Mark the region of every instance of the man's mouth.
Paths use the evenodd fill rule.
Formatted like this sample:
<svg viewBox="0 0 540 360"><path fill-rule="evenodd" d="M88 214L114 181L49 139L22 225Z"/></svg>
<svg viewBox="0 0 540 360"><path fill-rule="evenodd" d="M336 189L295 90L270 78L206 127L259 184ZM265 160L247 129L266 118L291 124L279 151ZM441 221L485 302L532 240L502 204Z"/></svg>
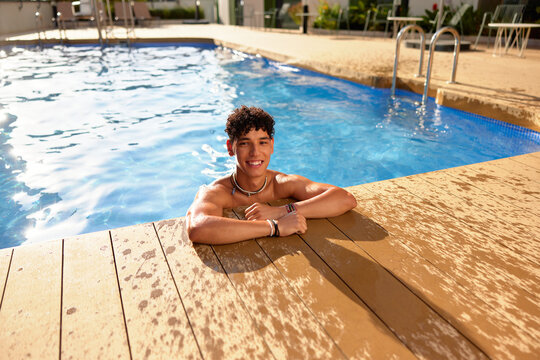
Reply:
<svg viewBox="0 0 540 360"><path fill-rule="evenodd" d="M258 167L262 165L263 161L259 160L257 161L247 161L248 166L253 167Z"/></svg>

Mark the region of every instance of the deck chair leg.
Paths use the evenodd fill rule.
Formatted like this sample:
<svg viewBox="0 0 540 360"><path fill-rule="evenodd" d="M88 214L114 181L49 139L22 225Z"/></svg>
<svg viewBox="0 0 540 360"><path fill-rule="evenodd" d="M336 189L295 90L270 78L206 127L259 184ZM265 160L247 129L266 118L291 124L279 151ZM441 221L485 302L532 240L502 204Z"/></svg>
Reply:
<svg viewBox="0 0 540 360"><path fill-rule="evenodd" d="M479 30L479 31L477 36L475 42L474 46L476 50L480 38L484 27L486 18L485 13Z"/></svg>
<svg viewBox="0 0 540 360"><path fill-rule="evenodd" d="M491 33L492 29L490 27L488 31L487 47L488 49L490 45L490 41Z"/></svg>
<svg viewBox="0 0 540 360"><path fill-rule="evenodd" d="M366 17L366 20L364 28L364 36L366 33L369 25L369 21L371 16L371 10L368 10Z"/></svg>

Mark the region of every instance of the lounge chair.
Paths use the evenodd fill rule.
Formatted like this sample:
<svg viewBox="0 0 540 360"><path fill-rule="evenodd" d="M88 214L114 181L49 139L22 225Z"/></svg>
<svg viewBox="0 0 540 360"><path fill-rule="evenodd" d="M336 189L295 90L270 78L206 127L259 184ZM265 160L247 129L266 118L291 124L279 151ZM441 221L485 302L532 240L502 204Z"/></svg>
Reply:
<svg viewBox="0 0 540 360"><path fill-rule="evenodd" d="M73 27L77 27L78 23L77 17L74 14L72 3L68 1L65 1L56 3L57 11L57 16L59 27L62 29L66 29L66 25L69 24L73 25Z"/></svg>
<svg viewBox="0 0 540 360"><path fill-rule="evenodd" d="M377 5L375 10L368 10L366 17L366 20L364 30L364 34L368 30L370 22L375 26L381 23L385 23L385 38L387 34L390 22L387 17L392 17L394 4L392 3L382 3Z"/></svg>
<svg viewBox="0 0 540 360"><path fill-rule="evenodd" d="M476 48L480 37L485 26L486 26L490 23L521 23L525 6L526 5L520 4L515 4L509 5L505 4L503 5L498 5L493 13L489 12L484 13L483 19L480 28L479 32L475 41L474 47ZM488 48L490 43L490 38L492 29L489 27L488 34Z"/></svg>
<svg viewBox="0 0 540 360"><path fill-rule="evenodd" d="M104 6L103 2L99 0L96 0L97 10L97 15L95 10L92 6L92 16L91 21L95 22L98 17L100 22L103 26L106 26L111 25L110 20L109 14Z"/></svg>
<svg viewBox="0 0 540 360"><path fill-rule="evenodd" d="M350 32L349 13L349 6L346 6L341 8L339 14L337 24L337 32L339 33L341 22L344 21L346 22L347 30L349 34Z"/></svg>
<svg viewBox="0 0 540 360"><path fill-rule="evenodd" d="M134 19L132 9L128 0L124 1L126 2L116 2L114 3L115 15L115 22L119 22L121 25L125 25L127 22L128 26Z"/></svg>
<svg viewBox="0 0 540 360"><path fill-rule="evenodd" d="M282 7L280 9L277 13L276 23L276 27L283 28L287 20L290 22L292 21L288 13L291 4L289 3L283 3Z"/></svg>
<svg viewBox="0 0 540 360"><path fill-rule="evenodd" d="M264 13L264 18L268 20L270 20L270 27L273 28L281 28L283 22L288 15L288 11L291 4L289 3L284 3L279 9L277 8L273 8L269 10Z"/></svg>
<svg viewBox="0 0 540 360"><path fill-rule="evenodd" d="M134 17L137 24L141 24L141 25L146 21L150 22L150 25L153 20L156 20L160 18L158 17L152 17L149 11L149 9L146 3L144 2L135 2L134 1L133 6Z"/></svg>
<svg viewBox="0 0 540 360"><path fill-rule="evenodd" d="M452 27L457 28L458 24L460 25L460 34L463 34L463 26L462 21L463 17L468 10L472 9L472 5L466 3L461 5L461 6L456 12L450 20L447 25ZM437 20L431 21L432 25L433 23L432 33L433 31L434 33L438 26L437 25ZM444 24L445 17L450 13L445 11L442 16L441 19L441 24Z"/></svg>

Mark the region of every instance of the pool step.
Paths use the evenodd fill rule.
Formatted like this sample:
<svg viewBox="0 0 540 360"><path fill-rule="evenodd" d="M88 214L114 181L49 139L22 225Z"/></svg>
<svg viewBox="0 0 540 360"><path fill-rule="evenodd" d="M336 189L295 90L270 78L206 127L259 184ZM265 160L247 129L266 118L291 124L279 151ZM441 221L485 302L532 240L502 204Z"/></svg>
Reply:
<svg viewBox="0 0 540 360"><path fill-rule="evenodd" d="M438 40L435 46L435 51L445 51L450 52L454 51L454 40ZM407 48L416 48L416 49L420 48L420 40L409 40L404 43ZM470 48L471 42L467 41L461 41L460 46L460 51L467 51L471 50ZM431 41L430 40L426 40L425 47L426 50L429 50L429 45L430 47Z"/></svg>

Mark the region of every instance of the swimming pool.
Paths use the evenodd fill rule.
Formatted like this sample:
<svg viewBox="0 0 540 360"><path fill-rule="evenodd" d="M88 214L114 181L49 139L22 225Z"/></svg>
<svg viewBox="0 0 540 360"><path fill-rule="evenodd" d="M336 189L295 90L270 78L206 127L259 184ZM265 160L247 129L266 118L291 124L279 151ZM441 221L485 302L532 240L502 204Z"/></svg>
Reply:
<svg viewBox="0 0 540 360"><path fill-rule="evenodd" d="M39 50L31 48L5 48L0 51L1 76L0 81L0 248L14 246L26 241L39 241L184 215L198 188L231 171L233 163L225 151L224 123L228 114L237 106L244 104L262 107L276 118L276 148L270 167L284 172L301 174L314 180L347 186L467 164L540 150L540 133L429 103L425 110L418 107L420 95L399 91L395 100L390 98L388 89L375 89L288 66L227 49L201 44L138 45L134 47L60 46Z"/></svg>

